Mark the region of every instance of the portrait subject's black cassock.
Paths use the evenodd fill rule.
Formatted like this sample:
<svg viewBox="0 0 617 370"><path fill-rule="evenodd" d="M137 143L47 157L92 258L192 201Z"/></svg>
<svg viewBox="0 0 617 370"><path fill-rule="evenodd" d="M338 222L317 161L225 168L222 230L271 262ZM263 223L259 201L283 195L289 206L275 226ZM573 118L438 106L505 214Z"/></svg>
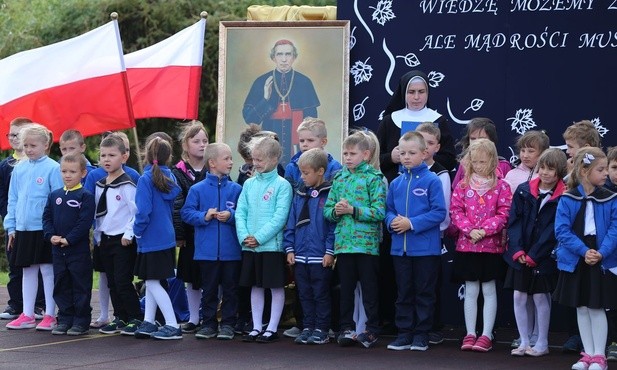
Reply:
<svg viewBox="0 0 617 370"><path fill-rule="evenodd" d="M294 145L298 144L296 129L305 117L317 117L317 108L320 104L312 82L307 76L292 69L286 73L282 73L277 70L271 71L258 77L252 85L243 106L243 117L247 124L254 123L261 124L263 130L269 130L277 133L283 150L283 155L280 162L285 165L294 153ZM274 75L271 95L269 100L264 100L264 85L266 80Z"/></svg>

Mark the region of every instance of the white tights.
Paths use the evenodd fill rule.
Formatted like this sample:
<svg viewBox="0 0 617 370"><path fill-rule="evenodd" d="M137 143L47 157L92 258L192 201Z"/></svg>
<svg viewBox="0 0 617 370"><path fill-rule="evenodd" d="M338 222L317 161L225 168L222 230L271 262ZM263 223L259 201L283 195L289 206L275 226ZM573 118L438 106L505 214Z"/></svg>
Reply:
<svg viewBox="0 0 617 370"><path fill-rule="evenodd" d="M179 328L170 298L167 292L160 284L160 280L146 280L145 311L144 320L154 324L155 320L157 305L160 309L165 319L165 325L174 326L172 327Z"/></svg>
<svg viewBox="0 0 617 370"><path fill-rule="evenodd" d="M597 355L604 355L608 330L606 313L604 309L592 309L585 306L577 307L577 319L579 330L585 353L592 356Z"/></svg>
<svg viewBox="0 0 617 370"><path fill-rule="evenodd" d="M497 310L497 298L495 280L481 283L484 300L483 313L483 329L482 334L492 339L492 333L495 321ZM480 281L465 281L464 314L467 334L476 335L476 329L477 313L478 307L477 302L480 291Z"/></svg>
<svg viewBox="0 0 617 370"><path fill-rule="evenodd" d="M264 299L265 289L255 286L253 286L251 290L251 305L253 324L253 329L261 333L263 321ZM284 288L270 288L272 298L270 320L267 329L269 331L276 332L283 311L285 298L284 293ZM269 332L263 335L269 336Z"/></svg>
<svg viewBox="0 0 617 370"><path fill-rule="evenodd" d="M40 270L42 276L45 300L45 314L51 316L55 316L55 302L53 298L54 281L53 264L36 264L23 268L22 290L23 298L23 313L27 316L34 317L35 302L38 289L38 274Z"/></svg>

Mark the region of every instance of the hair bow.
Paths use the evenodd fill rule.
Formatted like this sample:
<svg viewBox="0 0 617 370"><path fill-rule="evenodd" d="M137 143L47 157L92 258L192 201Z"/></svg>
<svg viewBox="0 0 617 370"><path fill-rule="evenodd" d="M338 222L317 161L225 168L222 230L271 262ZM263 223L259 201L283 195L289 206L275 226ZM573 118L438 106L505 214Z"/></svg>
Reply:
<svg viewBox="0 0 617 370"><path fill-rule="evenodd" d="M586 152L583 158L583 163L589 165L590 165L595 158L592 154Z"/></svg>

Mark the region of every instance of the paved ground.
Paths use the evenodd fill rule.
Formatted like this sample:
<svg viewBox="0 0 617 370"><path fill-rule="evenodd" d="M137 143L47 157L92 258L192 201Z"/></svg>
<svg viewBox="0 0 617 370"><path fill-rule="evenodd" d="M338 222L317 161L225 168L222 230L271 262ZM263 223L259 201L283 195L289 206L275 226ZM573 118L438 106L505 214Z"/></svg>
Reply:
<svg viewBox="0 0 617 370"><path fill-rule="evenodd" d="M385 346L394 338L382 337L375 348L366 349L362 347L342 348L334 344L319 346L300 346L285 338L276 343L267 344L245 343L236 338L232 341L198 340L187 334L183 340L168 341L142 340L118 335L106 336L92 330L90 335L81 337L53 336L48 332L37 332L33 330L10 331L5 328L7 321L0 321L0 369L35 369L39 370L84 368L91 369L155 369L192 368L233 369L244 368L267 369L307 368L372 369L398 368L435 369L568 369L579 357L561 353L560 347L552 346L550 355L540 358L514 358L510 356L509 342L516 335L512 329L497 330L498 340L493 351L486 353L460 352L459 347L460 329L452 329L445 332L446 340L443 344L431 347L427 352L388 351ZM560 345L566 337L560 333L551 333L551 344ZM0 308L7 298L6 288L0 288Z"/></svg>

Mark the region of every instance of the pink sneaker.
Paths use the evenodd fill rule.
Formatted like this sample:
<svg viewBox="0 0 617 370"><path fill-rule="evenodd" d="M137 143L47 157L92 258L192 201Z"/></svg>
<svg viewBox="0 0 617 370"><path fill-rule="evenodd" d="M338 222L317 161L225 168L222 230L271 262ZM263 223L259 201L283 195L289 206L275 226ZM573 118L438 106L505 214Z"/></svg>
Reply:
<svg viewBox="0 0 617 370"><path fill-rule="evenodd" d="M608 368L606 357L603 355L595 355L591 357L591 359L590 364L588 368L590 370L607 370Z"/></svg>
<svg viewBox="0 0 617 370"><path fill-rule="evenodd" d="M583 352L581 352L581 357L578 362L572 365L571 369L576 370L585 370L589 369L592 359L592 357L587 354Z"/></svg>
<svg viewBox="0 0 617 370"><path fill-rule="evenodd" d="M43 331L51 331L57 326L57 322L55 317L49 315L45 315L40 323L36 326L36 330Z"/></svg>
<svg viewBox="0 0 617 370"><path fill-rule="evenodd" d="M482 335L483 336L479 337L475 344L473 345L472 350L478 352L487 352L491 350L492 348L492 341L488 336Z"/></svg>
<svg viewBox="0 0 617 370"><path fill-rule="evenodd" d="M6 328L11 329L17 330L22 329L28 329L33 328L36 326L36 322L34 318L35 317L32 317L26 316L23 312L18 318L10 322L6 325Z"/></svg>
<svg viewBox="0 0 617 370"><path fill-rule="evenodd" d="M463 342L461 348L461 350L466 351L471 351L476 341L476 336L472 334L468 334L463 338Z"/></svg>

